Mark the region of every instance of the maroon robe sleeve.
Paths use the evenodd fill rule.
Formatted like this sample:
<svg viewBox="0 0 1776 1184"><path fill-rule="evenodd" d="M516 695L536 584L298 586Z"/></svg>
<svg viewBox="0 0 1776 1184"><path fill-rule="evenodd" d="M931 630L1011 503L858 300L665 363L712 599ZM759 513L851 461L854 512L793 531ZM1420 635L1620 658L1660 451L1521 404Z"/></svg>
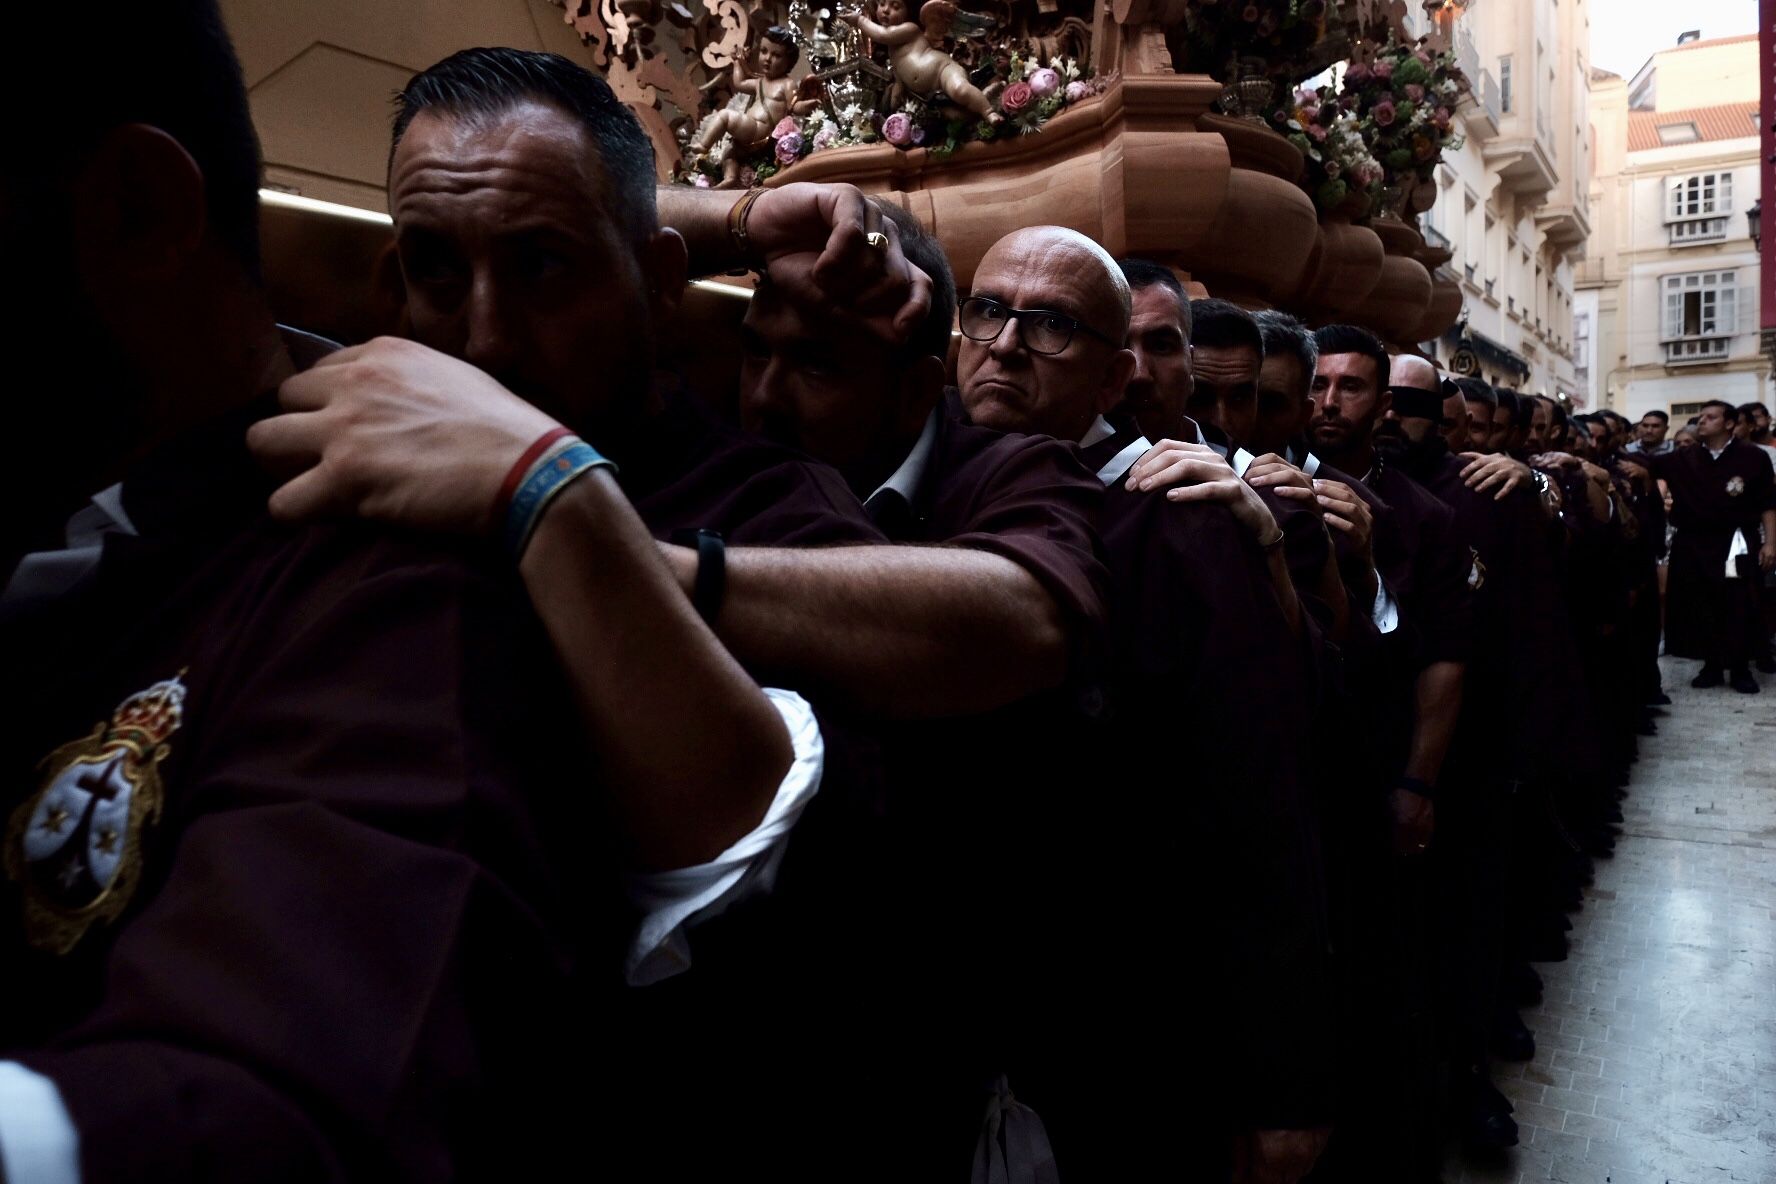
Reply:
<svg viewBox="0 0 1776 1184"><path fill-rule="evenodd" d="M598 866L585 815L594 775L550 702L568 704L527 616L516 609L516 589L475 575L467 564L343 529L305 532L306 541L225 555L232 605L218 604L209 635L180 650L191 695L135 910L121 918L100 967L96 1004L83 1019L39 1047L7 1053L55 1082L78 1128L85 1181L446 1179L492 1166L480 1156L512 1151L494 1130L540 1081L538 1049L560 1045L566 975L563 898L548 835L579 846L583 866Z"/></svg>

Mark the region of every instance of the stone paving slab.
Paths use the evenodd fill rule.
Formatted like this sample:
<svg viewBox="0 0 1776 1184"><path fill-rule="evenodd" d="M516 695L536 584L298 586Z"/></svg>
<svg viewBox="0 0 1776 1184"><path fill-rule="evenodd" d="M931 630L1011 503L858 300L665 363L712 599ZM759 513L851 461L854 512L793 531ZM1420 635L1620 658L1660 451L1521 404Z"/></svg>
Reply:
<svg viewBox="0 0 1776 1184"><path fill-rule="evenodd" d="M1698 691L1688 685L1699 663L1663 658L1664 686L1674 701L1659 721L1659 735L1643 742L1614 859L1598 861L1595 882L1574 922L1567 961L1537 966L1545 983L1544 1002L1523 1017L1536 1036L1537 1058L1525 1066L1500 1066L1500 1085L1515 1104L1522 1142L1502 1163L1483 1168L1452 1161L1444 1178L1475 1184L1776 1184L1776 678L1761 676L1764 694L1743 697L1727 688Z"/></svg>

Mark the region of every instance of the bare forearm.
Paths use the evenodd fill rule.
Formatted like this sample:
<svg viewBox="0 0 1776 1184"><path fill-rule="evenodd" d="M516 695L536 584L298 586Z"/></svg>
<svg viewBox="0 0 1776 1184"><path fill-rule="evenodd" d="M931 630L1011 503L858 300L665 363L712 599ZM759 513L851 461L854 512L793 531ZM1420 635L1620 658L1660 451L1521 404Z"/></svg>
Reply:
<svg viewBox="0 0 1776 1184"><path fill-rule="evenodd" d="M1459 716L1463 692L1464 664L1444 661L1431 664L1419 672L1415 687L1415 721L1405 775L1436 786Z"/></svg>
<svg viewBox="0 0 1776 1184"><path fill-rule="evenodd" d="M652 868L687 866L714 858L759 822L793 757L789 737L775 708L696 615L639 519L609 475L596 471L566 489L543 517L521 564L521 575L576 694L604 780L641 865Z"/></svg>
<svg viewBox="0 0 1776 1184"><path fill-rule="evenodd" d="M988 710L1060 684L1067 668L1067 636L1054 598L1025 569L998 555L955 547L872 546L816 549L733 548L727 554L727 591L716 624L723 642L750 667L791 675L799 684L816 686L874 715L917 718ZM682 587L689 590L697 566L694 551L669 545L665 550Z"/></svg>
<svg viewBox="0 0 1776 1184"><path fill-rule="evenodd" d="M736 193L699 189L683 185L657 186L656 197L660 225L676 230L685 242L689 260L689 274L693 276L713 274L746 266L728 230L727 217L739 198Z"/></svg>

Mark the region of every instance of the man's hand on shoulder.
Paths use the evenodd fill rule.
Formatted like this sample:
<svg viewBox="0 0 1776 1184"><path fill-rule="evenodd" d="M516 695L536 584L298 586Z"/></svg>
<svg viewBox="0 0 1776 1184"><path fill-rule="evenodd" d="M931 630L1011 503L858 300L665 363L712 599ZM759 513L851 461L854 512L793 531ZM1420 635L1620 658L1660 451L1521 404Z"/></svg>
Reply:
<svg viewBox="0 0 1776 1184"><path fill-rule="evenodd" d="M1271 488L1277 496L1300 502L1303 506L1312 510L1319 517L1323 517L1323 506L1317 498L1313 479L1276 453L1267 453L1253 459L1244 473L1244 480L1255 488Z"/></svg>
<svg viewBox="0 0 1776 1184"><path fill-rule="evenodd" d="M1467 486L1479 494L1495 488L1494 500L1504 500L1513 491L1530 483L1534 479L1530 467L1506 455L1463 452L1458 458L1466 463L1461 474Z"/></svg>
<svg viewBox="0 0 1776 1184"><path fill-rule="evenodd" d="M1217 452L1205 445L1166 439L1152 446L1133 466L1124 487L1132 491L1160 492L1171 502L1207 502L1225 504L1261 545L1270 545L1281 533L1273 515L1258 495Z"/></svg>
<svg viewBox="0 0 1776 1184"><path fill-rule="evenodd" d="M248 444L261 464L285 482L270 498L271 514L286 521L352 515L419 529L482 536L494 530L494 503L509 469L532 443L557 424L477 368L416 343L394 338L379 338L335 353L281 384L279 395L284 414L257 423L249 430Z"/></svg>

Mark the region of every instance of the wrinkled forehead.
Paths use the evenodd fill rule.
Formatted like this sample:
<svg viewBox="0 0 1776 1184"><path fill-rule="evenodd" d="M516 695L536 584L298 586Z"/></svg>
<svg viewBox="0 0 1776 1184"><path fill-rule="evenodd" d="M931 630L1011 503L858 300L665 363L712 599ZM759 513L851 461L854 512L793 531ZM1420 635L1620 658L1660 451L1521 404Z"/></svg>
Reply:
<svg viewBox="0 0 1776 1184"><path fill-rule="evenodd" d="M1113 337L1127 330L1128 316L1125 287L1109 262L1090 246L1055 228L1039 228L1008 235L987 252L976 272L971 294L991 298L1015 307L1044 309L1066 313Z"/></svg>
<svg viewBox="0 0 1776 1184"><path fill-rule="evenodd" d="M1193 352L1193 361L1199 380L1208 382L1237 383L1257 380L1263 361L1262 353L1249 345L1213 346L1196 345Z"/></svg>
<svg viewBox="0 0 1776 1184"><path fill-rule="evenodd" d="M550 104L526 100L489 114L423 111L411 121L390 162L389 206L398 230L404 221L455 216L500 222L518 219L549 221L582 231L613 220L612 186L590 134L571 116Z"/></svg>
<svg viewBox="0 0 1776 1184"><path fill-rule="evenodd" d="M1316 375L1330 380L1347 379L1369 386L1380 386L1374 360L1365 354L1357 352L1320 354L1316 366Z"/></svg>

